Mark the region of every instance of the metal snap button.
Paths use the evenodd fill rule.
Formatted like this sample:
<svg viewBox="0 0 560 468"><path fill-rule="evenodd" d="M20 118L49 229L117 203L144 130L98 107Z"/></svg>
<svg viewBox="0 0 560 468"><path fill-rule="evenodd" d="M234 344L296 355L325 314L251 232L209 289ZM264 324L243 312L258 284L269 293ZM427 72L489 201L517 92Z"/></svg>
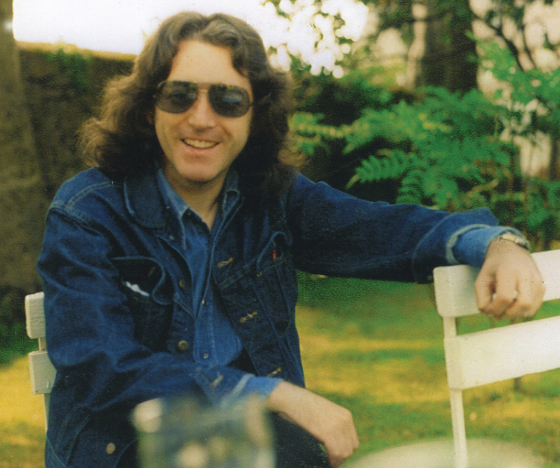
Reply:
<svg viewBox="0 0 560 468"><path fill-rule="evenodd" d="M185 340L181 340L177 345L177 349L181 352L185 352L189 349L189 345L187 341Z"/></svg>
<svg viewBox="0 0 560 468"><path fill-rule="evenodd" d="M115 453L116 449L116 445L113 443L109 443L106 447L106 453L109 455L111 455Z"/></svg>

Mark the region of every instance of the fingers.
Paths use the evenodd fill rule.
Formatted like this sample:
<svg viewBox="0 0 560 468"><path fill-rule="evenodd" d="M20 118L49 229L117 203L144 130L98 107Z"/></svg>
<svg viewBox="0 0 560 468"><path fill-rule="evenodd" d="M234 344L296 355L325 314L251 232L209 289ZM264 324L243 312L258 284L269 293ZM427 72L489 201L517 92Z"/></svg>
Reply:
<svg viewBox="0 0 560 468"><path fill-rule="evenodd" d="M359 445L358 437L351 412L347 409L305 389L286 382L281 382L265 401L266 407L280 416L300 426L314 436L325 447L332 467L338 467L352 455Z"/></svg>
<svg viewBox="0 0 560 468"><path fill-rule="evenodd" d="M475 291L476 295L477 307L480 311L489 315L494 315L492 312L492 303L495 296L494 293L494 286L493 282L482 278L482 271L475 282Z"/></svg>
<svg viewBox="0 0 560 468"><path fill-rule="evenodd" d="M506 318L510 319L521 318L530 318L537 312L540 307L545 290L542 281L526 279L515 281L504 279L493 281L481 281L478 286L477 291L477 306L484 313L499 319Z"/></svg>
<svg viewBox="0 0 560 468"><path fill-rule="evenodd" d="M511 319L532 317L541 306L545 288L540 273L529 252L511 242L492 242L488 249L485 261L475 283L477 306L482 312L499 319L505 317Z"/></svg>
<svg viewBox="0 0 560 468"><path fill-rule="evenodd" d="M515 308L512 308L511 312L506 311L506 315L509 319L513 314L513 317L518 317L529 318L534 316L541 306L545 292L545 285L541 278L537 281L524 281L519 283L518 288L519 293L515 302Z"/></svg>
<svg viewBox="0 0 560 468"><path fill-rule="evenodd" d="M349 411L342 408L337 421L333 421L334 423L331 428L326 430L324 434L318 436L325 447L331 464L334 468L343 464L354 452L359 446L359 439L354 424L352 415Z"/></svg>
<svg viewBox="0 0 560 468"><path fill-rule="evenodd" d="M501 316L509 319L522 318L530 318L536 313L540 305L544 291L544 286L541 294L541 289L542 283L536 283L524 281L517 284L517 289L512 292L508 291L504 293L504 297L498 297L494 300L500 303L498 309Z"/></svg>
<svg viewBox="0 0 560 468"><path fill-rule="evenodd" d="M359 441L352 414L349 410L314 394L315 401L311 405L315 407L309 419L302 424L325 448L329 457L329 461L333 467L337 467L343 464L354 452L359 446Z"/></svg>

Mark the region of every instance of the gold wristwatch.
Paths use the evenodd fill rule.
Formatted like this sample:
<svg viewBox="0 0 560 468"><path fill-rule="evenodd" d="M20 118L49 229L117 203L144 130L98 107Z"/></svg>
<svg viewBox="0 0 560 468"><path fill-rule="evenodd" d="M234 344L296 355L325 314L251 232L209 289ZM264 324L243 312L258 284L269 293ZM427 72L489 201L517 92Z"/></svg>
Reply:
<svg viewBox="0 0 560 468"><path fill-rule="evenodd" d="M515 243L515 244L528 250L530 250L530 242L525 238L517 235L511 232L505 232L497 237L496 240L501 241L509 241Z"/></svg>

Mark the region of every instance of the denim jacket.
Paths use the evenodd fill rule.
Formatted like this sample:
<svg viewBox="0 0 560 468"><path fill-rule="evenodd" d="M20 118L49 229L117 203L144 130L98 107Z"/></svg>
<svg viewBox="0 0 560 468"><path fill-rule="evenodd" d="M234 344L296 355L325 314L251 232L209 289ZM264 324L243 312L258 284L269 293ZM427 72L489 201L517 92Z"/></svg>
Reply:
<svg viewBox="0 0 560 468"><path fill-rule="evenodd" d="M166 207L153 174L113 180L97 169L89 169L62 185L49 211L43 248L38 265L43 281L49 355L58 372L51 396L46 453L46 468L106 468L126 465L126 459L136 438L128 416L138 403L154 398L189 393L203 395L217 405L243 395L249 374L242 368L195 365L192 355L194 328L184 290L189 269L181 258L177 217ZM362 201L299 175L286 195L260 206L241 198L224 222L213 260L212 276L228 315L250 361L251 372L258 376L275 376L304 386L304 379L294 315L297 296L296 269L333 276L424 282L430 281L433 268L446 263L448 244L454 233L471 225L496 225L496 220L487 209L451 214L412 205L394 205Z"/></svg>

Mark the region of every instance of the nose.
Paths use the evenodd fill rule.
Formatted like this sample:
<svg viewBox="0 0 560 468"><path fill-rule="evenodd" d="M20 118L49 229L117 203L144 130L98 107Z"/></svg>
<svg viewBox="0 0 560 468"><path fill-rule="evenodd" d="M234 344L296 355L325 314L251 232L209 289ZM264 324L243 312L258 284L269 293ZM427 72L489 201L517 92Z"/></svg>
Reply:
<svg viewBox="0 0 560 468"><path fill-rule="evenodd" d="M208 128L216 125L216 115L209 101L208 90L201 87L199 87L196 101L187 112L188 117L188 121L194 128Z"/></svg>

